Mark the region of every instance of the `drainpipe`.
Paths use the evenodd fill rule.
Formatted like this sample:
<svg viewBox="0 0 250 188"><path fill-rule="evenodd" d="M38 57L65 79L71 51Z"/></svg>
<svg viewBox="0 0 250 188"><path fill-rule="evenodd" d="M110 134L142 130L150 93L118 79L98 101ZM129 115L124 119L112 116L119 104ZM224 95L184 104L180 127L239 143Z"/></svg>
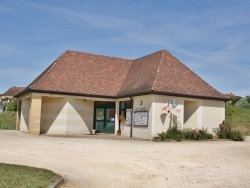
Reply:
<svg viewBox="0 0 250 188"><path fill-rule="evenodd" d="M132 134L133 124L133 104L134 102L132 97L130 97L131 101L131 125L130 134L130 138L132 138Z"/></svg>

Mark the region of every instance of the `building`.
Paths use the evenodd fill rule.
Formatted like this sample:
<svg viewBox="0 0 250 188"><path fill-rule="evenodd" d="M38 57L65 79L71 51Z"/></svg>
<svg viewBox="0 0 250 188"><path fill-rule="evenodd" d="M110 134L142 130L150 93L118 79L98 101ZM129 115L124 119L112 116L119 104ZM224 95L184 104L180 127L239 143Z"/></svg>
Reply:
<svg viewBox="0 0 250 188"><path fill-rule="evenodd" d="M10 87L7 91L2 94L0 94L0 114L3 111L8 110L6 109L7 107L8 102L9 102L14 99L14 95L15 95L20 92L24 89L26 88L24 87L20 87L12 86L14 87Z"/></svg>
<svg viewBox="0 0 250 188"><path fill-rule="evenodd" d="M116 133L117 130L121 130L121 135L147 139L151 139L159 133L167 130L170 126L177 125L182 127L197 128L197 129L206 128L210 131L221 123L225 118L225 101L229 99L226 95L222 94L213 88L167 51L163 50L132 60L105 56L73 51L66 51L57 59L24 90L15 96L19 99L17 122L17 129L26 132L33 134L62 134L67 135L90 134L94 128L95 132L108 133ZM126 118L126 122L120 120Z"/></svg>

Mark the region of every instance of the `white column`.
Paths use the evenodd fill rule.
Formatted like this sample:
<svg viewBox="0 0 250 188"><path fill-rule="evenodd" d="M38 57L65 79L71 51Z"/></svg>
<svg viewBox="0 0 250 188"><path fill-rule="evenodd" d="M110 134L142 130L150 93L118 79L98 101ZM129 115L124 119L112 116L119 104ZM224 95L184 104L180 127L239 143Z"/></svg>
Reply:
<svg viewBox="0 0 250 188"><path fill-rule="evenodd" d="M115 112L115 131L114 129L115 132L113 133L117 133L116 132L119 128L119 101L116 101Z"/></svg>

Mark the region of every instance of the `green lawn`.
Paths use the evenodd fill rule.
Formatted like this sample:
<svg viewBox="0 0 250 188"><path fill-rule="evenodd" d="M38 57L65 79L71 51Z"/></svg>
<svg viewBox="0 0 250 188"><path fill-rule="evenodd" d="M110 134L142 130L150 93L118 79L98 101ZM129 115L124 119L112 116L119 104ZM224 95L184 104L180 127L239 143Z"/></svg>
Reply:
<svg viewBox="0 0 250 188"><path fill-rule="evenodd" d="M231 105L227 105L226 108L226 124L227 124L232 127L232 128L241 132L245 135L249 135L250 137L250 111L249 109L239 108L235 107Z"/></svg>
<svg viewBox="0 0 250 188"><path fill-rule="evenodd" d="M0 129L4 129L15 130L16 128L16 112L10 111L5 111L7 112L2 112L4 113L0 114Z"/></svg>
<svg viewBox="0 0 250 188"><path fill-rule="evenodd" d="M0 163L0 187L3 188L46 188L58 178L59 176L51 171L43 169L41 169L25 166Z"/></svg>

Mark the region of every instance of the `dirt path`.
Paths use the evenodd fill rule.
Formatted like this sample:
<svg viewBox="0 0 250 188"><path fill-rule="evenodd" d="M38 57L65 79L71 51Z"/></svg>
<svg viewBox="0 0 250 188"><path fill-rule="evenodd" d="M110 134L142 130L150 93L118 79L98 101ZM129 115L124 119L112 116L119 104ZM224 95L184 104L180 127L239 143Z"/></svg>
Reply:
<svg viewBox="0 0 250 188"><path fill-rule="evenodd" d="M116 140L112 138L100 139L96 137L73 138L41 136L35 136L16 131L0 131L0 162L20 164L25 165L49 169L61 175L66 179L66 183L62 186L63 188L80 187L138 187L238 187L250 187L250 140L244 142L218 141L194 142L190 141L177 143L173 142L164 143L147 141L127 140Z"/></svg>

